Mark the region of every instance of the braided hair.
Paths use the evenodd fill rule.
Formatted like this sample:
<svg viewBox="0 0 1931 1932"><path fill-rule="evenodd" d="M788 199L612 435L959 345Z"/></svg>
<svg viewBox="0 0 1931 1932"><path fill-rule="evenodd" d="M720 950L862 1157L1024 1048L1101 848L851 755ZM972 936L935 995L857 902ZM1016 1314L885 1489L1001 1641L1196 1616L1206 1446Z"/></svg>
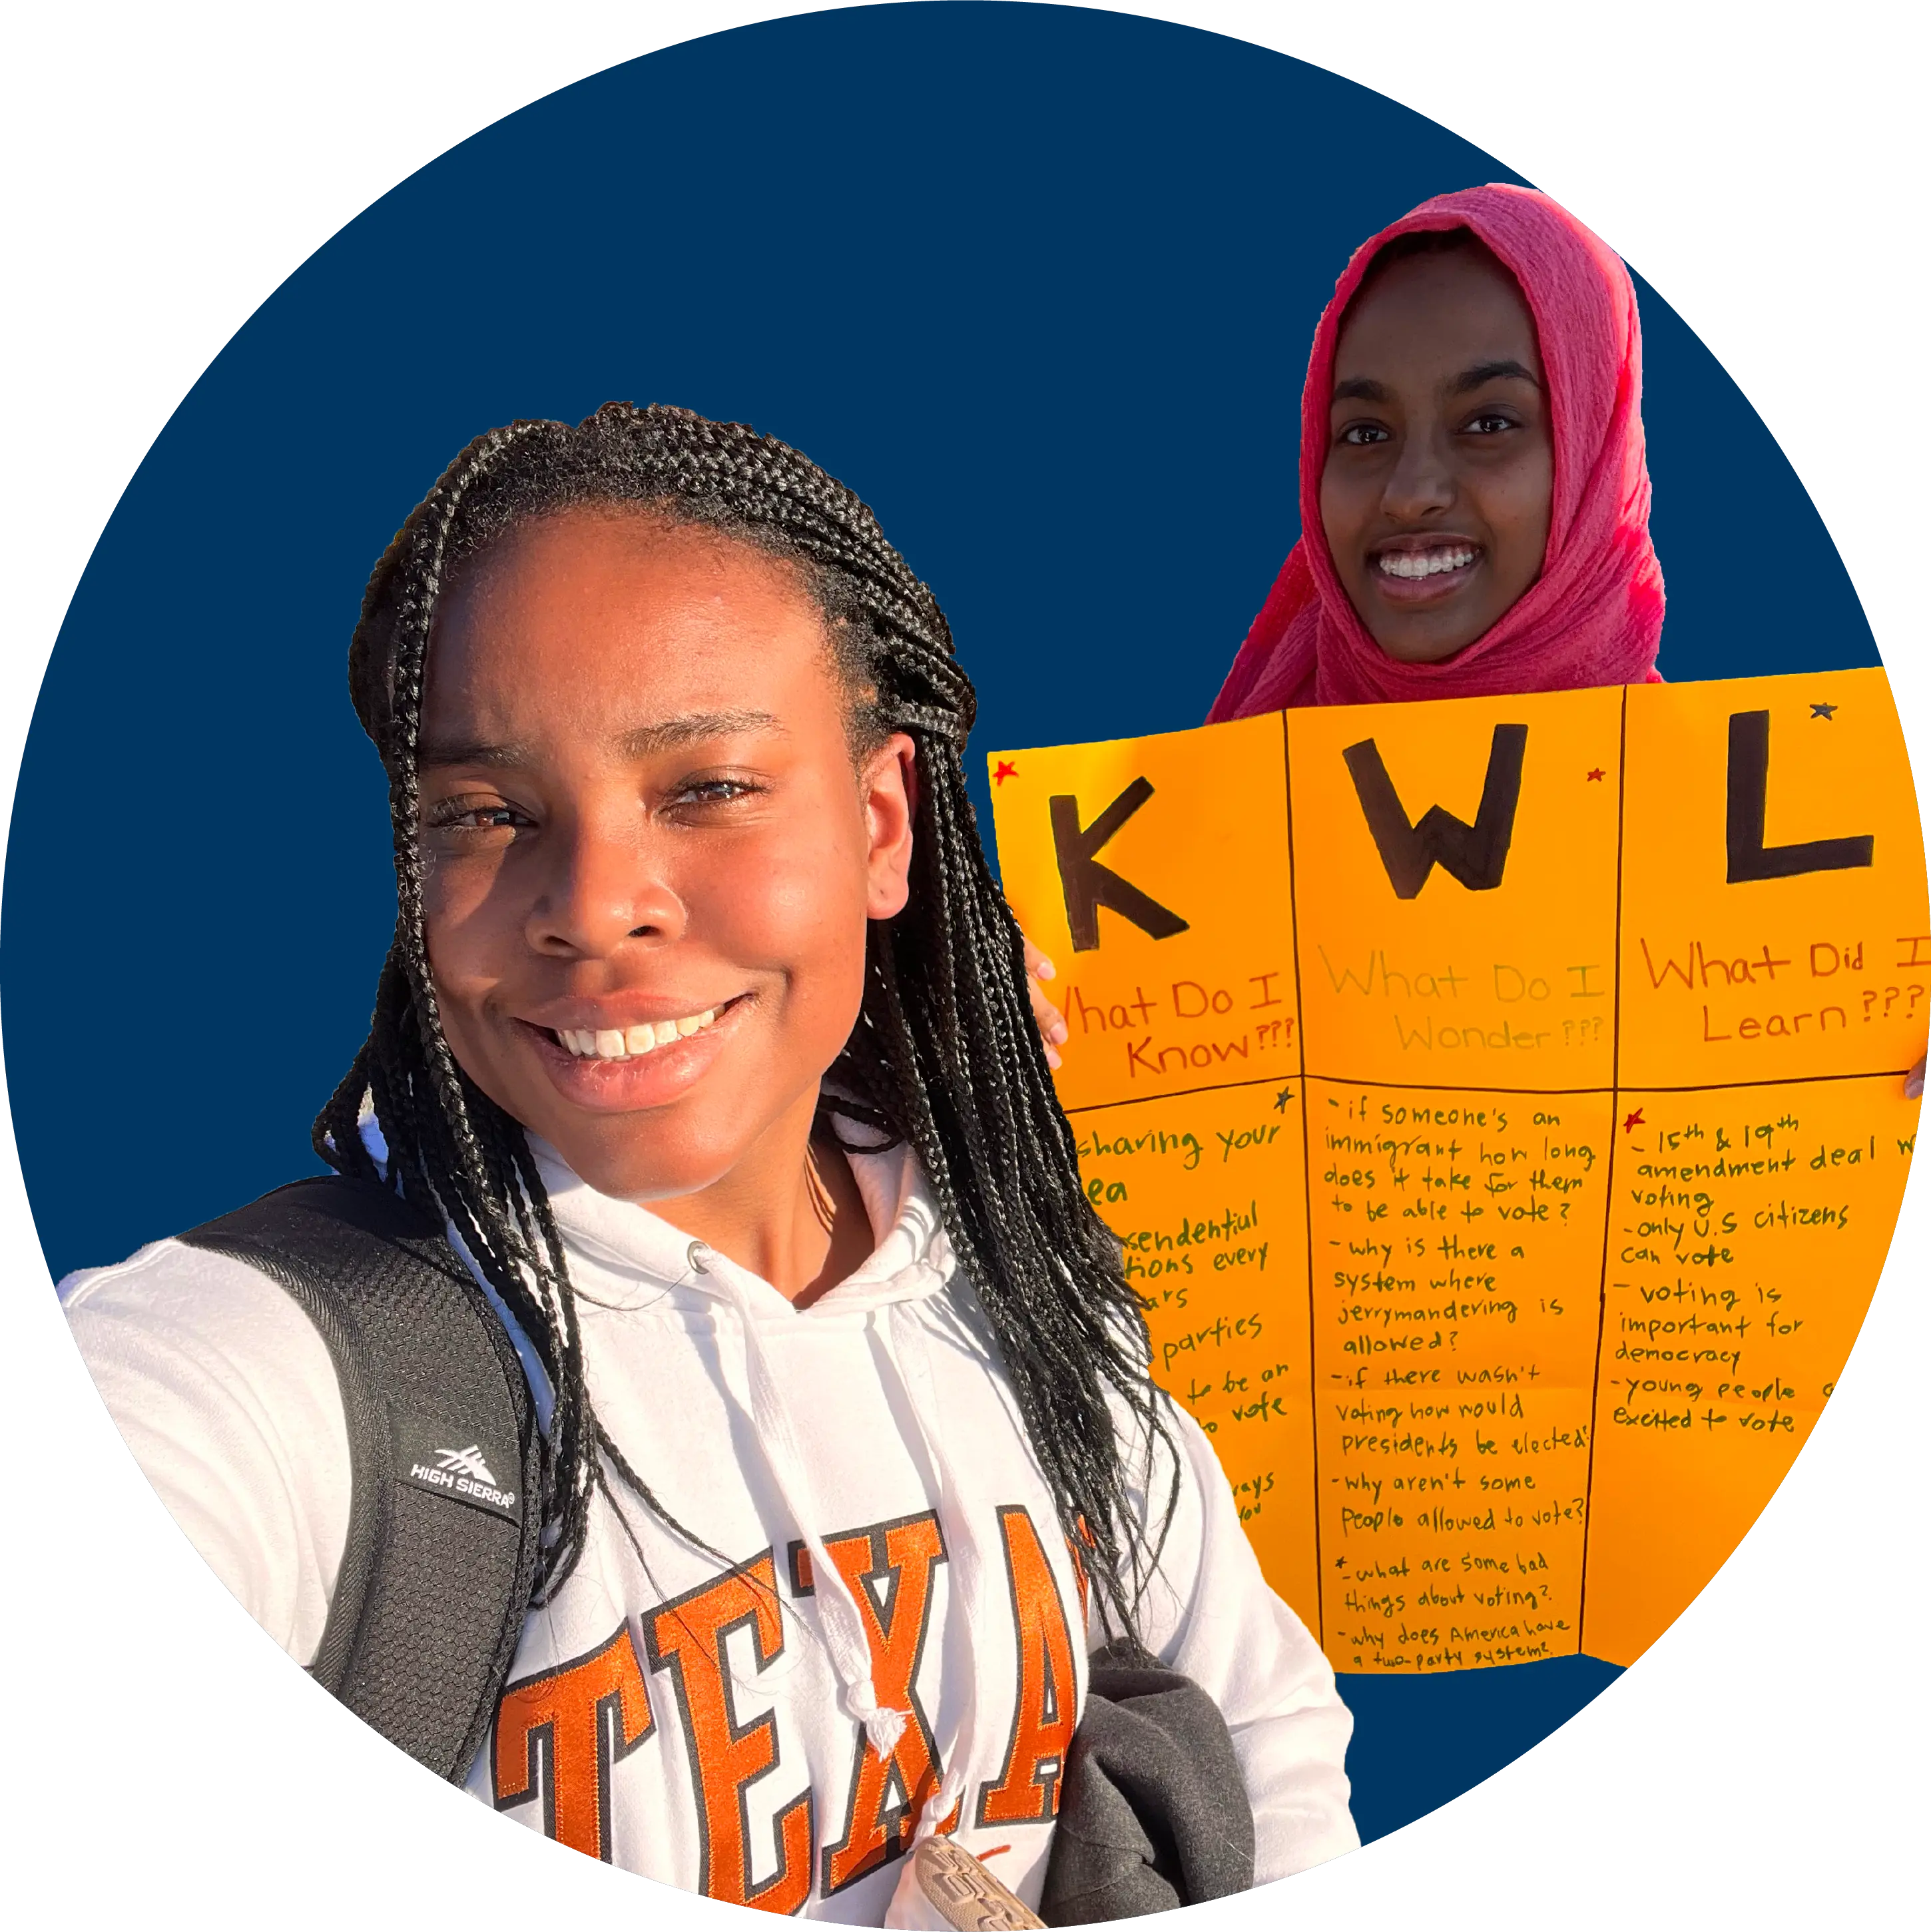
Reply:
<svg viewBox="0 0 1931 1932"><path fill-rule="evenodd" d="M1109 1625L1129 1635L1177 1492L1177 1457L1156 1528L1132 1506L1135 1486L1150 1498L1156 1442L1173 1448L1162 1394L1150 1384L1144 1310L1125 1279L1120 1247L1088 1202L1029 1006L1020 933L983 856L960 761L976 706L942 612L857 497L790 447L740 424L715 423L682 409L609 403L578 425L526 420L479 436L459 455L405 523L373 572L349 653L351 695L388 772L399 912L367 1040L313 1128L317 1154L340 1172L377 1180L439 1212L530 1339L548 1376L553 1408L541 1448L544 1538L535 1598L553 1596L582 1551L592 1496L620 1482L675 1532L709 1549L664 1510L590 1404L564 1246L524 1132L458 1066L444 1036L425 940L418 754L427 664L439 605L459 567L520 523L580 506L626 506L729 536L794 565L824 619L857 755L902 731L915 743L919 772L910 902L895 919L870 922L861 1015L827 1082L820 1119L840 1115L887 1144L909 1142L928 1178L960 1265L972 1280L1033 1450ZM379 1168L359 1130L370 1109L389 1153ZM1117 1429L1109 1400L1123 1406L1130 1426Z"/></svg>

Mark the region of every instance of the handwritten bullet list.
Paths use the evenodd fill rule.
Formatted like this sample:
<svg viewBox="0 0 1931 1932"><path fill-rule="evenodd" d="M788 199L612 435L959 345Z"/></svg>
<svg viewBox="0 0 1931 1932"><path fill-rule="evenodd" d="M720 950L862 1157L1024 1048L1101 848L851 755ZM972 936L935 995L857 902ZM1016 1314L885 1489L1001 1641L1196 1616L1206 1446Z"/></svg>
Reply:
<svg viewBox="0 0 1931 1932"><path fill-rule="evenodd" d="M1155 1372L1209 1434L1264 1568L1345 1671L1414 1672L1577 1654L1630 1662L1707 1582L1775 1488L1829 1396L1883 1264L1917 1130L1903 1074L1924 1050L1931 982L1923 848L1902 741L1882 672L1855 673L1288 714L1141 740L997 754L996 824L1006 891L1027 933L1057 961L1069 1034L1059 1077L1090 1200L1120 1238L1124 1269L1146 1306Z"/></svg>

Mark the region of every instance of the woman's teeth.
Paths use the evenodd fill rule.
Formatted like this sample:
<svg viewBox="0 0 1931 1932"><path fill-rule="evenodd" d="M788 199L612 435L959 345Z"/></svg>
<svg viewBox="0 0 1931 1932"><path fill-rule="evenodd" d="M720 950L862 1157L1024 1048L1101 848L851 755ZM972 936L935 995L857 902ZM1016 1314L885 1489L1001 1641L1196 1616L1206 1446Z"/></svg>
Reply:
<svg viewBox="0 0 1931 1932"><path fill-rule="evenodd" d="M1384 574L1404 579L1417 579L1454 570L1473 563L1477 553L1473 548L1458 547L1423 552L1393 551L1381 553L1375 560L1376 568Z"/></svg>
<svg viewBox="0 0 1931 1932"><path fill-rule="evenodd" d="M714 1007L697 1015L619 1029L595 1030L557 1030L556 1036L562 1045L574 1056L608 1060L622 1060L640 1056L712 1026L721 1009Z"/></svg>

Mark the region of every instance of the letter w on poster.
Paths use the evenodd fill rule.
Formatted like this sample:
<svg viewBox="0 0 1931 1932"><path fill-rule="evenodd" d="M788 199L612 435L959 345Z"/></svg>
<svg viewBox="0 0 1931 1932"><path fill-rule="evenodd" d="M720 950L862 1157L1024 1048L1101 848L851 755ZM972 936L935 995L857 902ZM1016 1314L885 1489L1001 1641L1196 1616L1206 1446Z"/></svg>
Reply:
<svg viewBox="0 0 1931 1932"><path fill-rule="evenodd" d="M1134 740L996 753L989 761L1003 880L1021 926L1055 961L1069 1035L1059 1081L1090 1198L1123 1240L1129 1277L1147 1304L1156 1374L1211 1436L1267 1574L1345 1671L1429 1672L1576 1654L1633 1661L1720 1567L1787 1470L1831 1392L1881 1270L1913 1150L1918 1108L1903 1092L1931 1019L1931 940L1923 844L1903 738L1882 670L1291 712Z"/></svg>

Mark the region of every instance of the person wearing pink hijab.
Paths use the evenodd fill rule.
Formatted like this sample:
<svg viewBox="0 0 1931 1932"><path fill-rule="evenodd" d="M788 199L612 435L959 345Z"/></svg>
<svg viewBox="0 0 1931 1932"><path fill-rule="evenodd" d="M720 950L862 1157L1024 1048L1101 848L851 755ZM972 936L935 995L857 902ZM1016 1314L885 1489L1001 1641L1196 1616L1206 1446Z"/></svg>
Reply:
<svg viewBox="0 0 1931 1932"><path fill-rule="evenodd" d="M1493 184L1435 196L1381 232L1354 252L1316 329L1302 403L1299 492L1303 527L1209 714L1210 723L1292 707L1510 694L1660 681L1655 663L1663 614L1663 581L1647 530L1651 497L1641 416L1641 335L1634 288L1619 256L1557 203L1530 189ZM1028 942L1035 1011L1054 1066L1066 1026L1038 985L1054 969Z"/></svg>
<svg viewBox="0 0 1931 1932"><path fill-rule="evenodd" d="M1497 184L1468 189L1426 201L1356 250L1317 327L1302 401L1300 484L1303 536L1288 557L1210 713L1210 722L1293 706L1507 694L1653 681L1664 607L1662 575L1647 531L1651 496L1641 417L1641 335L1634 289L1618 256L1558 204L1532 190Z"/></svg>

